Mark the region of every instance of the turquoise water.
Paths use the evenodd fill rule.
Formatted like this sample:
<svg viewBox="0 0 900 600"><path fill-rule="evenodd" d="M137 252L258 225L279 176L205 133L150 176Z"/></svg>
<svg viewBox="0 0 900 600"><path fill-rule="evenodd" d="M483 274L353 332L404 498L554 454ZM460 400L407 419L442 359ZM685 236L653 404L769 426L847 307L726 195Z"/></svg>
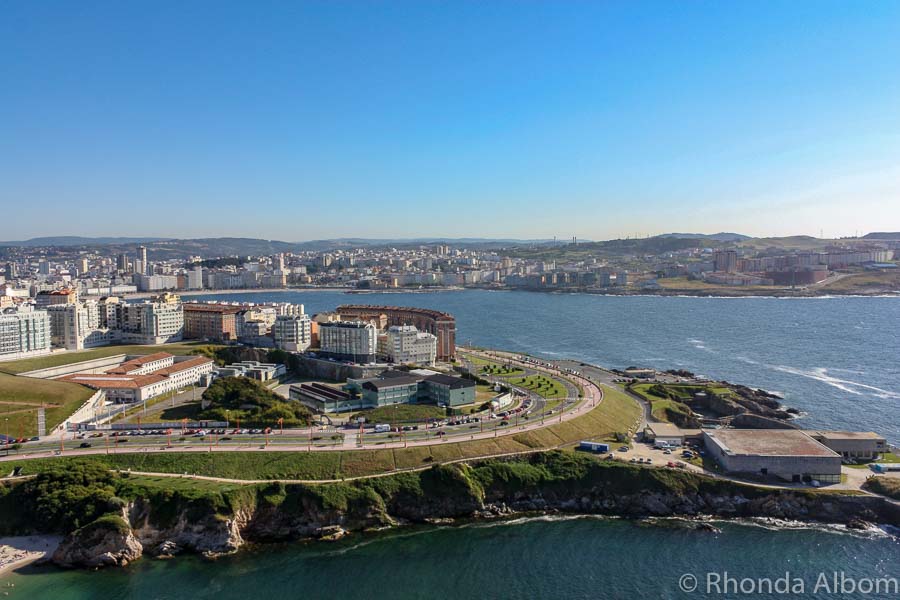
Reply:
<svg viewBox="0 0 900 600"><path fill-rule="evenodd" d="M92 598L108 600L276 598L340 599L406 598L501 599L546 598L560 599L681 598L704 596L679 592L678 581L683 574L692 573L705 583L708 572L755 578L801 577L810 592L820 572L844 571L846 577L891 577L900 574L900 550L897 539L875 534L855 535L813 529L779 530L721 523L722 533L642 526L629 522L591 518L540 518L478 525L352 536L338 543L301 543L268 547L211 562L191 556L168 561L142 560L125 569L99 572L34 570L29 574L15 576L10 598L70 600ZM837 598L841 595L820 593L815 598ZM887 598L891 595L869 595L858 597Z"/></svg>
<svg viewBox="0 0 900 600"><path fill-rule="evenodd" d="M788 572L804 581L807 597L897 598L889 593L844 596L821 588L812 596L818 572L843 571L848 578L900 577L900 544L895 536L849 534L833 528L772 529L727 523L718 534L590 518L546 519L356 536L336 544L304 543L269 546L210 563L192 556L169 561L143 560L126 569L98 573L41 569L13 576L10 598L66 599L216 599L276 597L291 598L518 598L684 598L705 596L679 592L679 576L693 572L704 586L706 574L727 571L732 577L777 578ZM327 311L342 303L413 305L437 308L457 315L459 341L518 350L553 358L569 357L614 367L637 365L683 369L785 393L787 403L808 413L803 422L810 427L876 429L898 444L900 435L900 298L748 299L613 297L507 292L465 291L364 295L323 292L226 295L219 298L234 301L285 301L306 303L307 312ZM735 599L743 594L711 594ZM784 596L751 594L760 598Z"/></svg>

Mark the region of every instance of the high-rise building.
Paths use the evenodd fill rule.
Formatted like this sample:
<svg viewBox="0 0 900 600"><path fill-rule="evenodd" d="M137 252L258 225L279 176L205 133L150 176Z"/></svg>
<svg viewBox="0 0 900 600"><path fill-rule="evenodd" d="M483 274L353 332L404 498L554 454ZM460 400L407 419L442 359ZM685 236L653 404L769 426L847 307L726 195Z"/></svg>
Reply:
<svg viewBox="0 0 900 600"><path fill-rule="evenodd" d="M123 342L151 345L180 341L183 339L184 319L182 304L177 295L167 293L141 303L127 304L121 304L118 318Z"/></svg>
<svg viewBox="0 0 900 600"><path fill-rule="evenodd" d="M47 311L35 309L29 306L9 307L0 311L0 359L14 359L50 353L51 343L50 318Z"/></svg>
<svg viewBox="0 0 900 600"><path fill-rule="evenodd" d="M238 338L236 315L241 311L241 307L227 305L198 303L184 303L183 307L184 319L184 327L183 338L188 339L223 341L232 341Z"/></svg>
<svg viewBox="0 0 900 600"><path fill-rule="evenodd" d="M415 326L409 325L402 326L391 326L384 335L385 345L383 352L391 362L402 364L433 365L435 361L437 349L437 336L426 332L420 332Z"/></svg>
<svg viewBox="0 0 900 600"><path fill-rule="evenodd" d="M319 340L322 354L329 357L363 364L375 362L377 350L377 330L372 323L360 321L336 321L336 322L319 323Z"/></svg>
<svg viewBox="0 0 900 600"><path fill-rule="evenodd" d="M298 352L302 352L308 349L311 343L311 321L309 315L303 314L299 315L278 315L272 327L272 336L276 347L289 351Z"/></svg>
<svg viewBox="0 0 900 600"><path fill-rule="evenodd" d="M141 268L140 273L147 275L153 275L153 270L148 260L147 254L147 250L146 246L139 246L139 256L141 263Z"/></svg>
<svg viewBox="0 0 900 600"><path fill-rule="evenodd" d="M123 272L129 272L129 262L127 254L122 253L117 256L117 270Z"/></svg>
<svg viewBox="0 0 900 600"><path fill-rule="evenodd" d="M50 316L51 328L51 342L55 346L71 350L81 350L87 348L111 344L112 334L110 330L101 326L99 305L95 300L73 304L59 304L48 307L47 311Z"/></svg>
<svg viewBox="0 0 900 600"><path fill-rule="evenodd" d="M733 250L728 250L726 251L719 251L714 254L714 258L715 270L718 272L737 272L737 252Z"/></svg>
<svg viewBox="0 0 900 600"><path fill-rule="evenodd" d="M203 289L203 271L201 265L197 265L192 269L187 272L187 289L192 290L198 290Z"/></svg>

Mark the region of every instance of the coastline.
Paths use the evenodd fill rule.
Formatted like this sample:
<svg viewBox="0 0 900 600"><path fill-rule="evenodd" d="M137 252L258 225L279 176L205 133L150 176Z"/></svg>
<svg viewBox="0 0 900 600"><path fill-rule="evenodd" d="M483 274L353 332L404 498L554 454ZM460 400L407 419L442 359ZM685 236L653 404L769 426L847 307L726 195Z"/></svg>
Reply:
<svg viewBox="0 0 900 600"><path fill-rule="evenodd" d="M379 290L366 290L342 287L312 287L258 288L215 290L187 290L175 291L179 296L186 297L215 295L216 296L291 292L295 293L340 292L350 295L370 295L428 293L475 290L502 292L527 292L547 294L579 294L616 297L661 297L727 299L749 298L768 299L827 299L850 298L900 298L900 290L890 290L880 289L868 291L862 290L852 292L844 292L836 290L806 291L786 290L750 290L727 293L723 290L693 290L685 289L637 290L547 289L519 288L514 287L443 286L424 288L399 288ZM142 299L156 296L155 292L122 295L126 299Z"/></svg>
<svg viewBox="0 0 900 600"><path fill-rule="evenodd" d="M45 559L49 559L62 541L62 536L48 535L30 535L23 536L0 537L0 577L27 565Z"/></svg>

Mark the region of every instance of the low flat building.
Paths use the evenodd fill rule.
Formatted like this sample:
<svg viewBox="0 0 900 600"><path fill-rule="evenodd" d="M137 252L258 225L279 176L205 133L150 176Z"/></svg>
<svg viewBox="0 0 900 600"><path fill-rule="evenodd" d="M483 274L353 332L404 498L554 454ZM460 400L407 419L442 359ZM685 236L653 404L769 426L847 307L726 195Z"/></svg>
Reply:
<svg viewBox="0 0 900 600"><path fill-rule="evenodd" d="M137 360L129 361L100 374L81 373L64 376L58 379L68 382L80 384L95 389L105 391L107 398L116 403L131 403L140 402L195 384L212 371L214 363L211 359L204 357L179 357L170 362L159 355L148 355L148 360L135 367ZM167 365L148 371L143 367L161 364Z"/></svg>
<svg viewBox="0 0 900 600"><path fill-rule="evenodd" d="M702 438L702 433L700 429L683 429L671 423L658 422L660 423L648 423L645 427L643 431L644 440L658 444L675 445L683 445L686 440L698 440Z"/></svg>
<svg viewBox="0 0 900 600"><path fill-rule="evenodd" d="M774 476L787 481L796 482L816 480L827 483L839 483L841 475L841 456L800 430L776 430L756 429L750 430L720 429L703 431L704 446L711 456L728 472L768 476Z"/></svg>
<svg viewBox="0 0 900 600"><path fill-rule="evenodd" d="M474 403L476 395L476 383L469 379L441 374L427 376L420 384L421 392L421 401L429 401L441 406L457 407Z"/></svg>
<svg viewBox="0 0 900 600"><path fill-rule="evenodd" d="M355 397L344 391L319 383L314 382L291 385L289 391L289 399L299 402L318 413L333 413L359 410L369 407L364 405L365 401L362 397Z"/></svg>
<svg viewBox="0 0 900 600"><path fill-rule="evenodd" d="M377 377L360 379L350 378L342 388L342 394L335 394L333 388L310 384L291 385L290 397L320 412L338 412L373 408L399 404L435 404L441 406L455 407L475 403L476 383L468 379L431 372L426 375L397 370L387 370Z"/></svg>
<svg viewBox="0 0 900 600"><path fill-rule="evenodd" d="M214 368L215 377L222 377L230 376L235 377L248 377L263 382L273 380L286 374L286 368L284 364L266 363L261 363L257 361L244 361L221 367Z"/></svg>
<svg viewBox="0 0 900 600"><path fill-rule="evenodd" d="M827 431L819 431L811 430L804 432L817 441L847 459L856 459L871 460L877 458L888 451L887 439L873 432Z"/></svg>

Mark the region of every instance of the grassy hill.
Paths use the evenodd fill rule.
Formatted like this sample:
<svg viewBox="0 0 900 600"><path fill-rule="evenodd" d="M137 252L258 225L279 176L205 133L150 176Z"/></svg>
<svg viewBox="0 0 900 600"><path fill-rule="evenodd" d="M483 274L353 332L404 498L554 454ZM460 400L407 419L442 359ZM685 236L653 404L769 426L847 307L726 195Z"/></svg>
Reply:
<svg viewBox="0 0 900 600"><path fill-rule="evenodd" d="M45 408L47 432L64 420L78 408L93 394L92 390L80 385L57 381L19 377L0 372L0 432L16 437L22 436L29 437L37 434L37 409L43 405Z"/></svg>
<svg viewBox="0 0 900 600"><path fill-rule="evenodd" d="M15 374L64 365L122 354L149 354L157 352L167 352L174 355L187 355L216 347L200 342L184 342L178 343L152 346L132 345L122 345L108 346L81 351L61 352L49 355L0 363L0 372Z"/></svg>

